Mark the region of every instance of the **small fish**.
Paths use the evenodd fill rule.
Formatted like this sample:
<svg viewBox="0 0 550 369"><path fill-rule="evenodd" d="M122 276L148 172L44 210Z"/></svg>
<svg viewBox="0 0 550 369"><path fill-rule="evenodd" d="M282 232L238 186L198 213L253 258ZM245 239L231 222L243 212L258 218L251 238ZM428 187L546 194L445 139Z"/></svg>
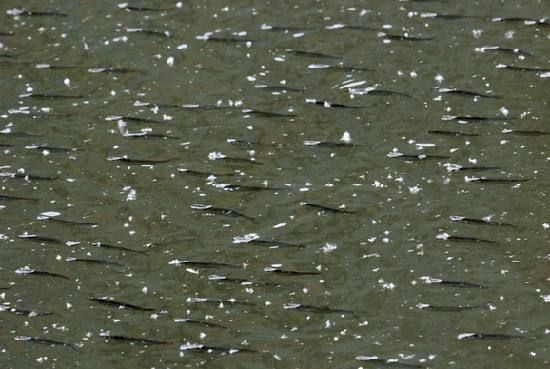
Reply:
<svg viewBox="0 0 550 369"><path fill-rule="evenodd" d="M15 33L12 31L1 31L0 29L0 36L13 36Z"/></svg>
<svg viewBox="0 0 550 369"><path fill-rule="evenodd" d="M162 31L152 30L140 28L126 28L126 32L131 33L140 33L146 35L156 36L165 37L169 38L171 35L169 31Z"/></svg>
<svg viewBox="0 0 550 369"><path fill-rule="evenodd" d="M291 87L284 85L273 85L271 86L269 85L258 84L254 86L256 88L274 92L284 92L288 91L293 92L303 92L304 90L303 88L299 88Z"/></svg>
<svg viewBox="0 0 550 369"><path fill-rule="evenodd" d="M48 16L59 17L66 17L69 15L65 13L55 12L45 11L41 11L25 9L13 9L6 12L10 15L17 16L23 15L21 16L38 17Z"/></svg>
<svg viewBox="0 0 550 369"><path fill-rule="evenodd" d="M364 71L373 71L373 69L371 68L352 66L337 65L321 64L312 64L308 66L308 69L331 70L338 70L347 72Z"/></svg>
<svg viewBox="0 0 550 369"><path fill-rule="evenodd" d="M113 67L94 66L92 67L87 67L87 71L90 73L97 74L101 73L116 74L128 74L132 73L145 74L145 72L141 70L129 68Z"/></svg>
<svg viewBox="0 0 550 369"><path fill-rule="evenodd" d="M379 37L382 37L390 40L401 41L429 41L434 39L434 37L429 37L413 36L406 34L390 34L383 32L379 32Z"/></svg>
<svg viewBox="0 0 550 369"><path fill-rule="evenodd" d="M122 120L128 122L144 123L165 124L166 122L164 121L147 118L131 116L117 115L111 115L104 118L107 121L115 121Z"/></svg>
<svg viewBox="0 0 550 369"><path fill-rule="evenodd" d="M190 175L202 177L208 177L213 176L217 177L226 176L234 176L237 174L233 172L218 173L216 172L209 172L194 170L189 169L185 168L177 168L176 170L181 173L184 173Z"/></svg>
<svg viewBox="0 0 550 369"><path fill-rule="evenodd" d="M32 144L34 145L29 145L25 146L26 149L33 150L37 150L48 151L54 153L66 153L76 151L78 150L75 148L71 148L59 147L47 145L40 145Z"/></svg>
<svg viewBox="0 0 550 369"><path fill-rule="evenodd" d="M59 278L67 280L71 280L70 278L64 275L52 272L35 270L28 267L24 267L16 270L15 273L19 275L29 275L42 276Z"/></svg>
<svg viewBox="0 0 550 369"><path fill-rule="evenodd" d="M123 137L133 139L171 139L176 140L181 139L181 137L169 135L154 133L143 132L133 133L129 133L127 132L123 134Z"/></svg>
<svg viewBox="0 0 550 369"><path fill-rule="evenodd" d="M7 172L0 172L0 177L4 177L19 178L27 180L27 181L32 180L55 180L59 178L58 176L47 176L35 175L26 173L22 173L18 172L17 173Z"/></svg>
<svg viewBox="0 0 550 369"><path fill-rule="evenodd" d="M498 170L502 169L502 168L494 166L460 166L460 168L457 168L456 171L479 171L494 170Z"/></svg>
<svg viewBox="0 0 550 369"><path fill-rule="evenodd" d="M502 334L486 333L463 333L456 336L460 340L512 340L525 339L530 337L525 336L515 335Z"/></svg>
<svg viewBox="0 0 550 369"><path fill-rule="evenodd" d="M488 51L500 52L511 53L519 55L531 56L534 54L533 53L517 48L509 48L497 46L484 46L482 47L474 49L476 50L476 51L484 53Z"/></svg>
<svg viewBox="0 0 550 369"><path fill-rule="evenodd" d="M233 164L248 164L259 165L263 165L263 162L260 162L252 158L247 158L235 157L225 156L222 158L218 158L214 160L221 160L228 163Z"/></svg>
<svg viewBox="0 0 550 369"><path fill-rule="evenodd" d="M21 196L11 195L5 194L0 194L0 201L30 201L35 202L39 200L40 199L27 197Z"/></svg>
<svg viewBox="0 0 550 369"><path fill-rule="evenodd" d="M359 361L364 361L372 363L378 365L391 368L402 369L420 369L424 367L419 364L413 364L400 362L398 359L383 359L376 356L365 356L361 355L354 358Z"/></svg>
<svg viewBox="0 0 550 369"><path fill-rule="evenodd" d="M225 37L211 36L206 38L205 37L205 41L213 42L230 43L244 43L255 42L256 40L240 38L230 37Z"/></svg>
<svg viewBox="0 0 550 369"><path fill-rule="evenodd" d="M21 98L46 99L48 100L53 99L81 99L86 97L82 95L66 95L62 94L32 93L25 93L27 94L22 94L18 96Z"/></svg>
<svg viewBox="0 0 550 369"><path fill-rule="evenodd" d="M215 282L221 282L219 283L227 282L236 283L238 284L247 286L248 285L264 285L277 286L280 284L276 283L262 282L258 282L246 279L228 277L220 275L208 275L208 280Z"/></svg>
<svg viewBox="0 0 550 369"><path fill-rule="evenodd" d="M13 307L4 305L0 305L0 312L6 312L11 313L16 315L32 317L39 316L47 316L54 315L54 313L52 312L41 312L34 310L27 310Z"/></svg>
<svg viewBox="0 0 550 369"><path fill-rule="evenodd" d="M171 161L176 160L176 158L164 159L133 159L126 157L128 156L116 157L112 157L112 156L107 158L107 160L112 161L118 161L129 164L130 165L152 165L166 163Z"/></svg>
<svg viewBox="0 0 550 369"><path fill-rule="evenodd" d="M255 306L255 304L250 302L233 299L215 299L201 298L197 298L189 297L186 301L190 303L206 303L213 304L221 306L226 305L238 305L251 306Z"/></svg>
<svg viewBox="0 0 550 369"><path fill-rule="evenodd" d="M488 219L481 219L471 218L460 216L450 216L450 220L456 222L461 222L469 224L484 225L500 226L504 226L515 227L515 225L508 223L498 222L494 222Z"/></svg>
<svg viewBox="0 0 550 369"><path fill-rule="evenodd" d="M445 279L436 278L428 276L423 276L419 278L425 283L428 284L440 284L452 287L465 288L475 288L484 289L488 287L486 287L482 285L474 283L462 281L444 280Z"/></svg>
<svg viewBox="0 0 550 369"><path fill-rule="evenodd" d="M379 31L382 29L373 27L358 25L350 25L340 24L336 24L334 25L326 26L325 29L336 30L348 30L369 31Z"/></svg>
<svg viewBox="0 0 550 369"><path fill-rule="evenodd" d="M354 147L361 146L352 143L346 142L333 142L323 141L311 140L307 140L303 142L305 146L314 146L332 148Z"/></svg>
<svg viewBox="0 0 550 369"><path fill-rule="evenodd" d="M440 88L439 87L438 92L448 94L476 97L491 98L499 99L502 97L501 96L482 93L480 93L475 91L463 90L455 88Z"/></svg>
<svg viewBox="0 0 550 369"><path fill-rule="evenodd" d="M110 265L120 267L125 267L127 266L118 262L111 261L98 259L84 258L69 257L65 259L68 262L77 262L93 264Z"/></svg>
<svg viewBox="0 0 550 369"><path fill-rule="evenodd" d="M132 344L149 345L156 345L168 344L172 343L168 341L163 341L150 339L146 338L132 337L121 335L114 335L110 334L100 334L100 336L105 338L106 341L110 341L121 342Z"/></svg>
<svg viewBox="0 0 550 369"><path fill-rule="evenodd" d="M352 214L357 212L355 211L347 210L343 208L336 208L323 205L314 203L305 202L301 202L300 205L303 206L319 209L323 211L326 211L335 213L339 213Z"/></svg>
<svg viewBox="0 0 550 369"><path fill-rule="evenodd" d="M477 238L476 237L464 236L449 236L443 239L454 242L465 242L484 243L488 243L493 244L498 243L495 241Z"/></svg>
<svg viewBox="0 0 550 369"><path fill-rule="evenodd" d="M260 246L266 246L270 248L289 247L303 248L306 245L291 243L281 241L271 240L270 240L253 239L244 243L248 244L252 244Z"/></svg>
<svg viewBox="0 0 550 369"><path fill-rule="evenodd" d="M427 304L420 303L416 305L419 309L432 311L437 312L458 312L478 309L483 307L481 306L468 305L448 306L442 306Z"/></svg>
<svg viewBox="0 0 550 369"><path fill-rule="evenodd" d="M363 109L368 108L365 106L354 106L336 103L331 103L327 101L321 100L312 99L306 98L306 103L317 105L321 106L325 108L335 108L356 109Z"/></svg>
<svg viewBox="0 0 550 369"><path fill-rule="evenodd" d="M238 265L221 262L207 261L200 261L182 260L177 259L170 261L169 264L178 266L181 265L200 267L207 268L229 267L230 268L240 268L240 266Z"/></svg>
<svg viewBox="0 0 550 369"><path fill-rule="evenodd" d="M50 339L36 337L22 336L17 336L13 338L17 341L21 341L40 344L44 344L50 346L63 346L70 347L74 349L76 348L73 344L61 341Z"/></svg>
<svg viewBox="0 0 550 369"><path fill-rule="evenodd" d="M66 242L63 241L52 237L42 236L31 234L25 234L27 233L17 236L20 238L31 241L36 242L54 244L62 245L66 245Z"/></svg>
<svg viewBox="0 0 550 369"><path fill-rule="evenodd" d="M497 69L508 69L516 71L526 72L545 73L550 72L550 68L537 67L519 66L511 65L499 64L498 66L497 64Z"/></svg>
<svg viewBox="0 0 550 369"><path fill-rule="evenodd" d="M545 19L540 19L521 17L496 17L491 19L492 22L513 22L517 23L518 22L523 23L527 25L550 25L550 23Z"/></svg>
<svg viewBox="0 0 550 369"><path fill-rule="evenodd" d="M293 49L286 49L285 51L290 54L293 55L302 57L319 58L336 59L340 59L340 57L322 53Z"/></svg>
<svg viewBox="0 0 550 369"><path fill-rule="evenodd" d="M37 219L42 220L46 220L51 222L55 222L69 225L82 226L89 226L94 227L98 226L98 223L90 222L85 222L68 220L55 217L42 216Z"/></svg>
<svg viewBox="0 0 550 369"><path fill-rule="evenodd" d="M263 268L265 272L269 272L274 273L285 275L319 275L322 273L318 271L306 271L288 270L282 269L278 266L277 265L273 265L271 266Z"/></svg>
<svg viewBox="0 0 550 369"><path fill-rule="evenodd" d="M137 250L118 245L115 245L103 243L98 241L99 242L93 242L91 243L93 246L103 248L117 250L125 252L137 253L142 254L146 254L147 252L148 251L141 250Z"/></svg>
<svg viewBox="0 0 550 369"><path fill-rule="evenodd" d="M438 159L448 159L451 157L444 155L420 154L416 155L412 154L403 154L399 153L401 154L393 154L389 157L394 158L403 159L408 161L412 161Z"/></svg>
<svg viewBox="0 0 550 369"><path fill-rule="evenodd" d="M282 307L286 310L297 310L318 313L351 313L353 314L357 312L349 310L343 309L336 309L325 306L320 306L306 305L295 303L285 303Z"/></svg>
<svg viewBox="0 0 550 369"><path fill-rule="evenodd" d="M504 133L508 134L524 136L543 136L550 135L550 131L530 130L506 130Z"/></svg>
<svg viewBox="0 0 550 369"><path fill-rule="evenodd" d="M286 33L291 32L297 33L298 32L304 32L313 30L316 28L306 27L282 26L275 26L263 24L261 27L262 30L265 30L277 32L282 32Z"/></svg>
<svg viewBox="0 0 550 369"><path fill-rule="evenodd" d="M103 297L99 298L89 297L88 299L91 301L97 302L104 305L117 307L118 309L122 309L124 308L141 311L155 311L155 309L153 308L142 307L140 306L128 303L115 300L109 297Z"/></svg>
<svg viewBox="0 0 550 369"><path fill-rule="evenodd" d="M476 133L471 133L455 131L441 130L428 130L427 132L431 134L435 134L460 137L458 136L469 137L475 137L480 135Z"/></svg>
<svg viewBox="0 0 550 369"><path fill-rule="evenodd" d="M224 185L219 185L223 190L228 191L242 191L249 192L270 191L275 191L282 190L282 188L269 187L265 186L246 185L236 184L222 184Z"/></svg>
<svg viewBox="0 0 550 369"><path fill-rule="evenodd" d="M261 117L270 118L289 118L298 116L296 114L284 113L271 112L263 111L252 109L244 109L243 108L242 113L246 115L253 115Z"/></svg>
<svg viewBox="0 0 550 369"><path fill-rule="evenodd" d="M209 321L181 318L178 318L174 319L174 322L179 323L195 324L198 325L203 326L207 328L212 328L229 329L229 328L225 326L218 323L214 323Z"/></svg>
<svg viewBox="0 0 550 369"><path fill-rule="evenodd" d="M180 351L200 351L209 353L216 352L222 352L220 353L225 354L248 353L255 353L258 351L250 349L241 347L236 347L212 346L200 344L194 344L188 343L180 346Z"/></svg>
<svg viewBox="0 0 550 369"><path fill-rule="evenodd" d="M254 218L239 212L232 209L223 208L219 207L215 207L210 205L198 204L193 204L190 208L197 210L201 210L207 213L216 214L233 217L238 217L250 220L254 220Z"/></svg>
<svg viewBox="0 0 550 369"><path fill-rule="evenodd" d="M495 117L477 116L472 116L468 115L460 116L453 116L447 115L442 117L442 120L446 121L451 120L457 121L460 123L476 122L487 121L506 121L511 120L514 118L507 117L493 116Z"/></svg>
<svg viewBox="0 0 550 369"><path fill-rule="evenodd" d="M171 9L160 8L156 8L141 6L134 6L127 3L120 3L117 8L129 11L133 11L152 12L157 12L170 10Z"/></svg>
<svg viewBox="0 0 550 369"><path fill-rule="evenodd" d="M469 182L479 183L500 184L508 184L521 183L526 182L530 180L529 178L470 178L466 181Z"/></svg>
<svg viewBox="0 0 550 369"><path fill-rule="evenodd" d="M481 16L474 15L454 14L437 13L433 12L428 12L430 13L421 13L421 18L438 18L448 20L468 19L477 18L481 18Z"/></svg>

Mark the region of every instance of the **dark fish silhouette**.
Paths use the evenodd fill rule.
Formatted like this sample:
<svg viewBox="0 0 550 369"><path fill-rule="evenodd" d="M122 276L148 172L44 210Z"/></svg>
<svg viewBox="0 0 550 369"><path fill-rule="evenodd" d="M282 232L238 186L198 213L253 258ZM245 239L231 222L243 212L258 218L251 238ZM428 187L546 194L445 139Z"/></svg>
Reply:
<svg viewBox="0 0 550 369"><path fill-rule="evenodd" d="M180 346L180 351L198 351L210 353L215 352L219 352L223 354L249 353L256 353L257 351L252 349L240 347L234 347L214 346L199 344L193 344L189 343Z"/></svg>
<svg viewBox="0 0 550 369"><path fill-rule="evenodd" d="M354 106L336 103L332 103L323 100L309 99L310 98L306 99L306 103L307 103L320 106L327 108L334 108L355 109L364 109L368 107L364 106Z"/></svg>
<svg viewBox="0 0 550 369"><path fill-rule="evenodd" d="M31 198L22 196L11 195L5 194L0 194L0 201L30 201L35 202L39 200L40 199L35 198Z"/></svg>
<svg viewBox="0 0 550 369"><path fill-rule="evenodd" d="M508 134L524 136L543 136L550 135L550 131L530 130L508 130L504 133Z"/></svg>
<svg viewBox="0 0 550 369"><path fill-rule="evenodd" d="M383 359L376 356L361 356L363 355L354 357L356 360L361 361L372 363L376 365L390 368L401 369L420 369L424 367L419 364L415 364L405 363L401 362L396 359Z"/></svg>
<svg viewBox="0 0 550 369"><path fill-rule="evenodd" d="M224 304L233 305L254 306L255 306L255 304L250 302L233 299L217 299L199 298L195 298L189 297L186 301L190 303L205 303L219 305L226 305Z"/></svg>
<svg viewBox="0 0 550 369"><path fill-rule="evenodd" d="M448 136L452 136L475 137L480 135L476 133L470 133L457 131L439 130L429 130L426 132L433 134L444 135Z"/></svg>
<svg viewBox="0 0 550 369"><path fill-rule="evenodd" d="M117 342L133 344L148 345L156 345L169 344L172 342L166 341L156 340L145 338L136 337L132 337L121 335L103 334L105 335L100 335L107 341L113 341Z"/></svg>
<svg viewBox="0 0 550 369"><path fill-rule="evenodd" d="M296 114L271 112L263 111L252 109L243 109L242 112L246 115L252 115L267 118L289 118L298 116Z"/></svg>
<svg viewBox="0 0 550 369"><path fill-rule="evenodd" d="M456 337L460 340L517 340L531 338L527 336L515 335L501 334L487 333L464 333L460 334Z"/></svg>
<svg viewBox="0 0 550 369"><path fill-rule="evenodd" d="M52 312L41 312L34 310L27 310L14 307L5 305L0 305L0 312L6 312L11 313L16 315L32 317L37 316L45 316L54 315L54 313Z"/></svg>
<svg viewBox="0 0 550 369"><path fill-rule="evenodd" d="M112 161L118 161L131 165L152 165L166 163L171 161L176 160L176 158L164 159L133 159L126 157L128 156L123 156L121 157L108 157L107 160Z"/></svg>
<svg viewBox="0 0 550 369"><path fill-rule="evenodd" d="M126 267L127 266L123 264L118 262L105 260L88 258L83 258L69 257L65 259L68 262L75 262L92 264L96 264L110 266L122 267Z"/></svg>
<svg viewBox="0 0 550 369"><path fill-rule="evenodd" d="M147 118L130 116L120 115L112 115L105 117L105 120L110 121L115 121L122 120L127 122L146 123L165 124L166 122L164 121Z"/></svg>
<svg viewBox="0 0 550 369"><path fill-rule="evenodd" d="M56 273L45 271L34 270L27 267L25 267L16 270L16 274L23 275L30 275L41 276L59 278L66 280L71 280L70 278L64 275Z"/></svg>
<svg viewBox="0 0 550 369"><path fill-rule="evenodd" d="M208 177L213 176L217 177L224 176L234 176L237 174L233 172L220 173L214 172L209 172L194 170L189 169L185 168L177 168L176 170L181 173L184 173L190 175L204 177Z"/></svg>
<svg viewBox="0 0 550 369"><path fill-rule="evenodd" d="M160 31L147 29L139 28L128 28L127 27L126 32L131 33L138 33L146 35L163 37L167 37L167 38L171 37L171 35L169 31Z"/></svg>
<svg viewBox="0 0 550 369"><path fill-rule="evenodd" d="M319 204L306 202L303 202L299 205L309 207L322 210L322 211L326 211L336 213L342 213L349 214L356 213L356 211L348 210L347 210L343 208L336 208L323 205Z"/></svg>
<svg viewBox="0 0 550 369"><path fill-rule="evenodd" d="M477 92L475 91L463 90L455 88L440 88L439 87L438 92L447 94L451 94L465 96L477 97L490 98L500 99L502 97L497 95L492 95L484 93Z"/></svg>
<svg viewBox="0 0 550 369"><path fill-rule="evenodd" d="M118 8L121 9L129 11L133 11L152 12L157 12L170 10L171 9L161 8L155 8L143 6L134 6L127 3L120 3L122 4L118 4Z"/></svg>
<svg viewBox="0 0 550 369"><path fill-rule="evenodd" d="M142 254L146 254L147 252L143 250L137 250L118 245L106 244L107 243L97 242L92 242L91 244L96 247L117 250L125 252L137 253Z"/></svg>
<svg viewBox="0 0 550 369"><path fill-rule="evenodd" d="M444 240L454 242L464 242L485 243L489 243L493 244L498 243L495 241L477 238L476 237L464 236L449 236L445 238L444 239Z"/></svg>
<svg viewBox="0 0 550 369"><path fill-rule="evenodd" d="M75 148L71 148L59 147L47 145L29 145L24 147L27 149L34 150L45 150L54 153L66 153L76 151L78 150Z"/></svg>
<svg viewBox="0 0 550 369"><path fill-rule="evenodd" d="M340 59L340 57L322 53L302 50L292 49L286 49L285 51L290 54L296 56L304 57L317 58Z"/></svg>
<svg viewBox="0 0 550 369"><path fill-rule="evenodd" d="M59 178L58 176L46 176L36 175L25 173L15 172L17 173L7 172L0 172L0 177L21 178L21 179L30 180L55 180Z"/></svg>
<svg viewBox="0 0 550 369"><path fill-rule="evenodd" d="M319 275L322 273L318 271L306 271L290 270L282 269L278 266L268 266L270 267L265 267L263 271L268 272L291 276L292 275Z"/></svg>
<svg viewBox="0 0 550 369"><path fill-rule="evenodd" d="M304 90L303 88L299 88L291 87L284 85L271 85L273 86L268 85L258 84L253 87L260 89L273 92L284 92L288 91L293 92L303 92Z"/></svg>
<svg viewBox="0 0 550 369"><path fill-rule="evenodd" d="M86 68L89 73L98 74L98 73L119 74L127 74L132 73L145 74L145 72L141 70L129 68L117 67L95 66L91 66L93 67L88 67Z"/></svg>
<svg viewBox="0 0 550 369"><path fill-rule="evenodd" d="M511 65L499 64L498 66L497 64L497 69L507 69L516 71L527 72L543 73L550 72L550 68L537 67L519 66Z"/></svg>
<svg viewBox="0 0 550 369"><path fill-rule="evenodd" d="M500 167L492 166L460 166L460 167L455 170L458 171L478 171L493 170L497 170L501 169Z"/></svg>
<svg viewBox="0 0 550 369"><path fill-rule="evenodd" d="M247 279L239 278L228 277L220 275L209 275L208 278L210 281L223 283L224 282L236 283L242 285L260 285L279 286L279 283L261 282L255 281Z"/></svg>
<svg viewBox="0 0 550 369"><path fill-rule="evenodd" d="M209 268L227 267L232 268L240 268L240 266L238 265L221 262L209 261L201 261L181 260L176 259L169 262L169 264L176 265L182 265L198 267Z"/></svg>
<svg viewBox="0 0 550 369"><path fill-rule="evenodd" d="M336 309L325 306L320 306L306 305L295 303L287 303L283 304L283 308L287 310L297 310L310 312L317 313L350 313L354 314L357 312L353 311L344 309Z"/></svg>
<svg viewBox="0 0 550 369"><path fill-rule="evenodd" d="M414 155L415 154L393 154L389 157L394 158L402 159L410 161L424 160L437 159L448 159L451 157L444 155L420 154Z"/></svg>
<svg viewBox="0 0 550 369"><path fill-rule="evenodd" d="M236 184L222 184L224 185L219 185L223 190L228 191L242 191L249 192L270 191L275 191L282 190L282 188L269 187L265 186L246 185Z"/></svg>
<svg viewBox="0 0 550 369"><path fill-rule="evenodd" d="M183 318L184 319L179 318L181 319L174 319L174 322L179 323L193 324L203 326L207 328L212 328L229 329L229 328L221 324L208 321L200 320L189 319Z"/></svg>
<svg viewBox="0 0 550 369"><path fill-rule="evenodd" d="M27 9L13 9L8 11L7 10L7 14L15 16L19 16L40 17L45 17L49 16L56 17L66 17L69 15L65 13L56 12L44 11L33 10Z"/></svg>
<svg viewBox="0 0 550 369"><path fill-rule="evenodd" d="M496 18L492 18L492 22L506 22L523 23L527 25L550 25L549 21L545 19L541 19L522 17L494 17Z"/></svg>
<svg viewBox="0 0 550 369"><path fill-rule="evenodd" d="M494 222L490 220L471 218L460 216L452 216L451 215L450 220L456 222L460 222L470 224L482 225L501 226L515 227L515 225L508 223L498 222Z"/></svg>
<svg viewBox="0 0 550 369"><path fill-rule="evenodd" d="M341 148L345 147L348 148L362 146L346 142L332 142L324 141L306 140L308 141L304 141L304 145L307 146L325 147L330 148Z"/></svg>
<svg viewBox="0 0 550 369"><path fill-rule="evenodd" d="M215 207L211 205L197 204L193 204L190 208L197 210L201 210L207 213L213 214L217 214L227 216L234 217L238 217L250 220L254 220L254 218L239 212L232 209L223 208L219 207Z"/></svg>
<svg viewBox="0 0 550 369"><path fill-rule="evenodd" d="M17 236L20 238L31 241L35 242L46 243L62 245L66 245L66 242L63 241L52 237L42 236L31 234L24 234Z"/></svg>
<svg viewBox="0 0 550 369"><path fill-rule="evenodd" d="M111 306L121 309L121 308L125 308L140 311L155 311L155 309L153 308L149 308L136 305L129 303L119 301L112 299L109 297L103 297L99 298L89 297L89 300L95 302L99 303L104 305Z"/></svg>
<svg viewBox="0 0 550 369"><path fill-rule="evenodd" d="M35 337L23 336L17 336L13 338L17 341L20 341L39 344L44 344L50 346L63 346L70 347L74 349L76 348L73 344L61 341L51 339Z"/></svg>
<svg viewBox="0 0 550 369"><path fill-rule="evenodd" d="M461 281L441 280L435 283L439 283L448 286L462 288L473 288L484 289L488 287L478 284L469 282Z"/></svg>
<svg viewBox="0 0 550 369"><path fill-rule="evenodd" d="M472 305L468 305L448 306L437 305L425 304L416 304L419 309L432 311L437 312L458 312L483 308L483 306L476 305L476 306Z"/></svg>
<svg viewBox="0 0 550 369"><path fill-rule="evenodd" d="M248 244L252 244L260 246L266 246L270 248L289 247L303 248L306 245L291 243L281 241L271 240L270 240L253 239L244 243Z"/></svg>
<svg viewBox="0 0 550 369"><path fill-rule="evenodd" d="M479 183L500 184L508 184L521 183L526 182L530 180L529 178L471 178L466 181L468 182Z"/></svg>
<svg viewBox="0 0 550 369"><path fill-rule="evenodd" d="M242 43L255 42L256 40L240 38L230 37L210 36L206 38L205 37L205 41L213 42L228 43Z"/></svg>
<svg viewBox="0 0 550 369"><path fill-rule="evenodd" d="M60 100L67 99L81 99L85 97L86 96L80 95L66 95L62 94L44 93L25 93L27 94L22 94L18 96L21 98L27 98L40 99L47 100L62 99Z"/></svg>
<svg viewBox="0 0 550 369"><path fill-rule="evenodd" d="M518 55L532 56L533 54L530 52L517 48L511 48L496 46L482 46L484 47L476 48L476 51L482 52L483 53L488 51L499 52L510 53Z"/></svg>
<svg viewBox="0 0 550 369"><path fill-rule="evenodd" d="M430 13L421 13L421 17L424 18L438 18L446 20L454 20L465 19L482 18L482 16L473 15L455 14L438 13L432 12L428 12Z"/></svg>
<svg viewBox="0 0 550 369"><path fill-rule="evenodd" d="M452 120L460 122L475 122L496 121L506 121L514 119L515 118L495 116L493 117L479 116L475 116L466 115L462 116L445 116L441 119L445 121Z"/></svg>
<svg viewBox="0 0 550 369"><path fill-rule="evenodd" d="M374 71L372 70L374 69L365 67L349 66L339 65L317 64L313 64L308 66L308 69L329 70L338 70L347 72L362 71Z"/></svg>
<svg viewBox="0 0 550 369"><path fill-rule="evenodd" d="M378 37L380 37L391 40L400 41L429 41L434 39L434 37L428 37L414 36L406 34L389 34L384 32L380 32Z"/></svg>
<svg viewBox="0 0 550 369"><path fill-rule="evenodd" d="M285 26L275 26L263 24L261 27L262 30L265 30L277 32L303 32L313 30L316 28L307 27L303 27Z"/></svg>

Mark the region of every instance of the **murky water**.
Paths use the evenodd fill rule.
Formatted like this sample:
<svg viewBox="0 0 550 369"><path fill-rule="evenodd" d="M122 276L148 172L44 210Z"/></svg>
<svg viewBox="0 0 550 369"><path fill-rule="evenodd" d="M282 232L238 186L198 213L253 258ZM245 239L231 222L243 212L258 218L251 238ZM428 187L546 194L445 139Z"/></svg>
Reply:
<svg viewBox="0 0 550 369"><path fill-rule="evenodd" d="M163 368L186 367L229 368L489 368L544 368L550 364L549 338L550 322L548 175L550 48L549 3L543 0L461 1L138 1L27 1L4 0L0 5L1 150L0 359L1 368Z"/></svg>

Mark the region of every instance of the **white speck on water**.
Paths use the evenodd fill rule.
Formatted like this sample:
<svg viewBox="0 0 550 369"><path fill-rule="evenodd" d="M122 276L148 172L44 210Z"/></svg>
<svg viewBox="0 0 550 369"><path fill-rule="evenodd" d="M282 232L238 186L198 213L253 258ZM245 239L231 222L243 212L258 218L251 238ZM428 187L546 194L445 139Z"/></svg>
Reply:
<svg viewBox="0 0 550 369"><path fill-rule="evenodd" d="M514 37L515 31L509 31L504 34L505 38L510 39L512 39Z"/></svg>
<svg viewBox="0 0 550 369"><path fill-rule="evenodd" d="M545 302L550 302L550 295L540 295L540 296L543 300Z"/></svg>
<svg viewBox="0 0 550 369"><path fill-rule="evenodd" d="M237 244L242 243L247 243L260 237L257 233L250 233L242 236L237 236L233 238L233 243Z"/></svg>
<svg viewBox="0 0 550 369"><path fill-rule="evenodd" d="M71 82L69 78L65 78L63 82L64 82L64 84L68 87L70 87L70 84Z"/></svg>
<svg viewBox="0 0 550 369"><path fill-rule="evenodd" d="M410 187L409 188L409 192L412 194L416 194L418 193L423 189L417 185L414 186Z"/></svg>
<svg viewBox="0 0 550 369"><path fill-rule="evenodd" d="M171 67L174 66L174 57L170 56L169 56L166 61L167 65Z"/></svg>
<svg viewBox="0 0 550 369"><path fill-rule="evenodd" d="M338 247L337 245L333 243L328 243L328 242L320 249L324 252L323 253L327 254L332 252L336 250Z"/></svg>
<svg viewBox="0 0 550 369"><path fill-rule="evenodd" d="M347 144L351 143L352 139L350 133L347 131L345 131L340 139L340 141L346 144Z"/></svg>
<svg viewBox="0 0 550 369"><path fill-rule="evenodd" d="M273 228L280 228L286 226L287 223L283 222L281 223L279 223L273 226Z"/></svg>
<svg viewBox="0 0 550 369"><path fill-rule="evenodd" d="M481 35L483 32L483 30L479 29L475 30L472 30L473 37L477 39L481 37Z"/></svg>
<svg viewBox="0 0 550 369"><path fill-rule="evenodd" d="M177 48L179 50L184 50L188 48L188 45L185 43L178 45Z"/></svg>

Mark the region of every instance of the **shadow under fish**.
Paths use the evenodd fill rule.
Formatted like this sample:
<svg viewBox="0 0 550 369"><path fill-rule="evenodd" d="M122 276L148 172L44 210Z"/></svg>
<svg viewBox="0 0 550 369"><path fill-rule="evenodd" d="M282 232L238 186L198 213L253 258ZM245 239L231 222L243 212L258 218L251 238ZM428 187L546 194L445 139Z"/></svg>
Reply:
<svg viewBox="0 0 550 369"><path fill-rule="evenodd" d="M101 334L99 335L104 338L106 342L113 342L126 343L134 345L138 344L141 345L159 345L169 344L173 343L169 341L156 340L147 338L135 337L131 337L123 335Z"/></svg>
<svg viewBox="0 0 550 369"><path fill-rule="evenodd" d="M302 57L317 58L336 59L340 59L340 57L323 53L294 49L286 49L285 51L289 54L296 56Z"/></svg>

